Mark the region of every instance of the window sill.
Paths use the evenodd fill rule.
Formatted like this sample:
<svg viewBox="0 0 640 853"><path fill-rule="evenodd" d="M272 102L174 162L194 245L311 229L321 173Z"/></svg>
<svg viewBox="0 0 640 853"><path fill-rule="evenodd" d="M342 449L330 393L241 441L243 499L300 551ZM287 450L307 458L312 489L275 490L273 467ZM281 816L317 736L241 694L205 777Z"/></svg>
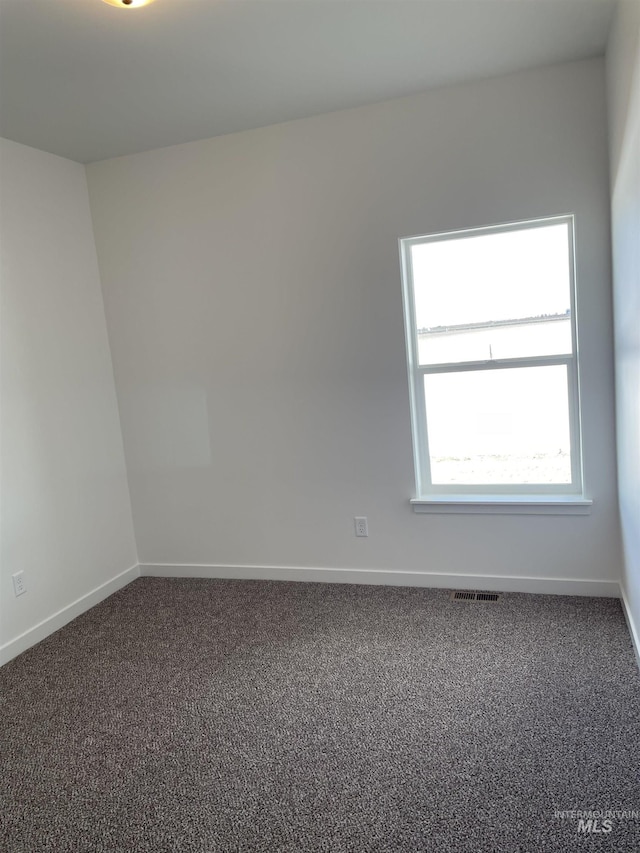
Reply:
<svg viewBox="0 0 640 853"><path fill-rule="evenodd" d="M425 497L410 499L414 513L467 514L540 515L589 515L594 501L581 495L450 495L432 495Z"/></svg>

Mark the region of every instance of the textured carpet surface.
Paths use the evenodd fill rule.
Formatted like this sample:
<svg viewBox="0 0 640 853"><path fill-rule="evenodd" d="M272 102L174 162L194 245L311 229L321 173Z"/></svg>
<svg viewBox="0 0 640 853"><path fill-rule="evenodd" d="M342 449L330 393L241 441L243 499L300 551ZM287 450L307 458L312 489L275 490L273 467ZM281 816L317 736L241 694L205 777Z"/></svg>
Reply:
<svg viewBox="0 0 640 853"><path fill-rule="evenodd" d="M610 832L580 832L577 817L555 817L556 810L640 810L640 679L618 600L507 594L498 604L452 602L442 590L248 581L146 579L138 580L0 670L2 706L1 850L12 853L150 851L333 853L393 851L525 852L589 850L640 851L640 818L613 818Z"/></svg>

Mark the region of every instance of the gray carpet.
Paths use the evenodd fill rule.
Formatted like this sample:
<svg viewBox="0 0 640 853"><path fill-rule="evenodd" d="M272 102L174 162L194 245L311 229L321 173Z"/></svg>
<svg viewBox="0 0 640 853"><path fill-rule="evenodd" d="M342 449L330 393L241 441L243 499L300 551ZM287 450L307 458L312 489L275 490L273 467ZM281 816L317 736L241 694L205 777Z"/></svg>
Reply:
<svg viewBox="0 0 640 853"><path fill-rule="evenodd" d="M2 705L1 849L13 853L104 851L197 851L203 853L258 851L373 853L385 851L492 851L640 851L640 819L613 819L610 834L579 834L577 819L553 817L556 810L640 810L640 680L620 606L617 600L509 595L497 604L451 602L445 591L357 586L235 581L140 579L0 670Z"/></svg>

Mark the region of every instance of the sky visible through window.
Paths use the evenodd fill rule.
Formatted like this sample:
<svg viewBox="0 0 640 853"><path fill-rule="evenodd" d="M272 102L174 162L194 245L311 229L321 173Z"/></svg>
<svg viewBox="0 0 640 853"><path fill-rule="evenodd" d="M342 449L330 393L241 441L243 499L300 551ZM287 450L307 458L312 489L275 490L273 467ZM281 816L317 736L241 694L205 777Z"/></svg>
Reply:
<svg viewBox="0 0 640 853"><path fill-rule="evenodd" d="M412 257L417 329L541 316L547 314L563 314L570 310L570 285L567 222L508 232L483 234L423 243L412 247Z"/></svg>
<svg viewBox="0 0 640 853"><path fill-rule="evenodd" d="M562 222L537 227L436 240L411 246L419 360L421 364L455 363L571 353L571 286L568 223ZM432 482L436 484L558 484L571 482L570 441L567 366L553 365L425 375L426 415Z"/></svg>

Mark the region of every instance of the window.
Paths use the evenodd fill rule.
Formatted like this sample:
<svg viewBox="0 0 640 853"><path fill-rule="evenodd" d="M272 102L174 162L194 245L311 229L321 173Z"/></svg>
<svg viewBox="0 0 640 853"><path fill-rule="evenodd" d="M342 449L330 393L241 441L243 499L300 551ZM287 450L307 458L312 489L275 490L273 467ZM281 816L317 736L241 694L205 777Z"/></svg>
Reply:
<svg viewBox="0 0 640 853"><path fill-rule="evenodd" d="M414 503L428 503L438 496L451 504L453 496L475 503L507 504L521 495L529 505L576 503L582 489L573 249L573 216L564 216L485 228L401 239L401 248L417 497Z"/></svg>

